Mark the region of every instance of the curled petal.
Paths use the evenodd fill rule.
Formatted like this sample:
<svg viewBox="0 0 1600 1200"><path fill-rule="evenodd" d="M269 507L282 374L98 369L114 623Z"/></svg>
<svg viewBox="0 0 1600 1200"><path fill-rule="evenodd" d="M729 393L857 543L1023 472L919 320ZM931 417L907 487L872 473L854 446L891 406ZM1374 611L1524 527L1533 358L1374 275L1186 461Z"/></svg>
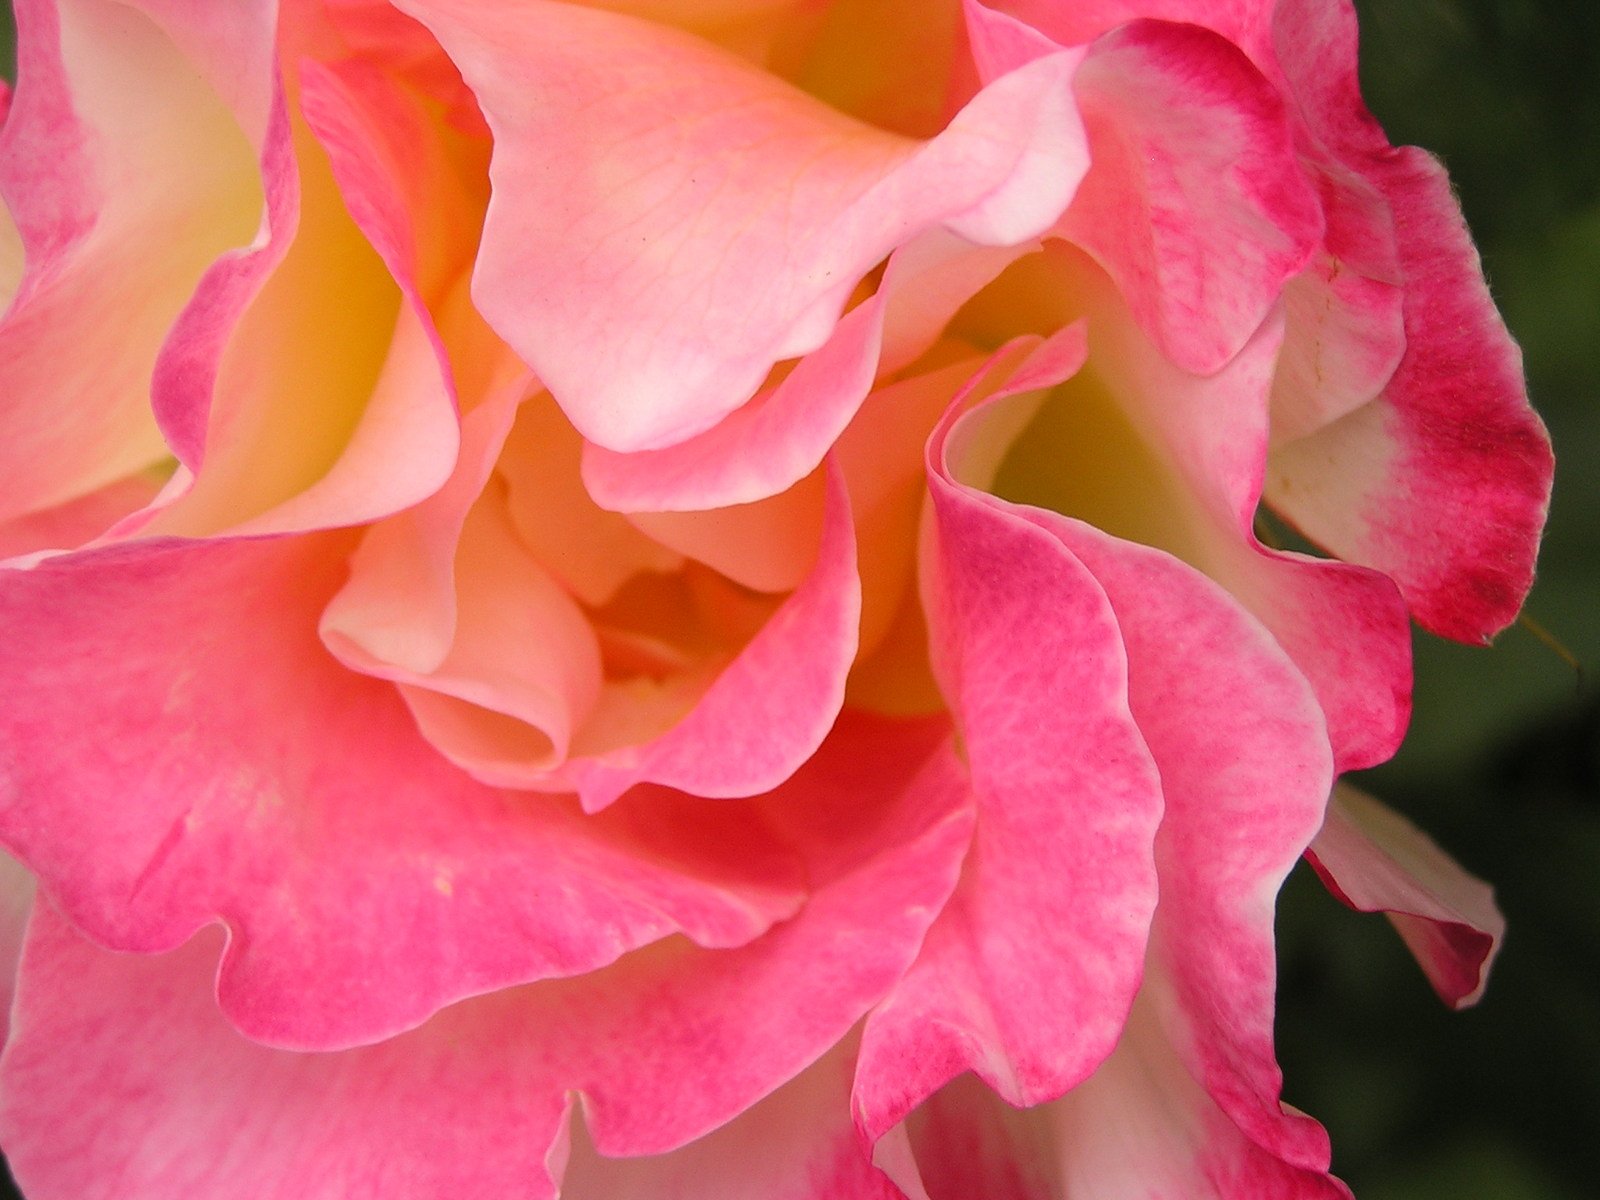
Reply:
<svg viewBox="0 0 1600 1200"><path fill-rule="evenodd" d="M1276 302L1286 282L1304 268L1324 230L1320 208L1295 154L1290 126L1282 99L1234 44L1196 26L1137 20L1095 42L1074 83L1089 134L1092 167L1060 226L1061 233L1090 252L1117 282L1139 323L1176 365L1203 375L1216 371L1239 351Z"/></svg>
<svg viewBox="0 0 1600 1200"><path fill-rule="evenodd" d="M1412 951L1440 998L1454 1009L1469 1007L1481 997L1506 926L1488 885L1465 871L1424 833L1398 813L1350 785L1342 783L1335 788L1325 825L1311 845L1307 857L1334 895L1354 909L1365 912L1383 911Z"/></svg>
<svg viewBox="0 0 1600 1200"><path fill-rule="evenodd" d="M1374 567L1395 579L1417 621L1436 633L1466 641L1485 641L1513 620L1531 583L1534 558L1549 499L1554 461L1546 432L1527 402L1520 353L1494 306L1443 166L1420 149L1394 149L1358 98L1355 14L1351 5L1283 0L1275 14L1273 47L1306 119L1316 158L1337 164L1330 176L1339 206L1352 212L1370 206L1373 193L1391 215L1395 251L1388 263L1365 247L1347 257L1346 268L1400 288L1405 351L1381 395L1325 427L1275 450L1267 482L1267 498L1311 539L1349 561Z"/></svg>
<svg viewBox="0 0 1600 1200"><path fill-rule="evenodd" d="M0 717L0 838L43 877L46 891L79 928L122 950L165 951L217 918L231 929L217 991L230 1020L258 1040L319 1049L364 1042L411 1027L454 999L521 982L594 970L632 948L677 932L705 945L739 945L794 911L802 893L794 855L707 801L661 798L586 819L569 798L506 795L471 780L429 747L390 685L343 670L316 640L316 617L339 579L339 559L317 538L206 543L148 542L51 560L5 576L0 609L10 630L0 660L9 683ZM720 831L744 829L741 856L724 861ZM75 646L67 663L48 648Z"/></svg>
<svg viewBox="0 0 1600 1200"><path fill-rule="evenodd" d="M712 797L748 796L778 786L820 745L840 711L847 676L859 641L861 594L849 498L838 468L828 468L826 508L820 544L812 570L676 725L642 744L571 761L557 778L576 787L587 809L600 809L640 781L651 781Z"/></svg>
<svg viewBox="0 0 1600 1200"><path fill-rule="evenodd" d="M1381 396L1339 420L1274 452L1267 484L1268 500L1311 538L1345 559L1380 569L1396 581L1418 621L1435 632L1466 641L1485 641L1513 620L1532 581L1534 559L1548 504L1554 462L1547 435L1526 400L1520 356L1494 306L1442 167L1424 152L1392 151L1368 166L1368 174L1393 206L1404 278L1405 355Z"/></svg>
<svg viewBox="0 0 1600 1200"><path fill-rule="evenodd" d="M1409 719L1411 678L1409 630L1404 606L1393 584L1370 568L1267 548L1256 537L1255 520L1268 459L1270 396L1286 328L1281 312L1274 313L1223 370L1206 377L1180 370L1163 355L1104 286L1081 276L1083 292L1094 297L1090 322L1091 360L1097 375L1143 444L1155 452L1155 481L1169 493L1163 502L1180 514L1187 545L1174 548L1226 585L1276 636L1313 684L1326 715L1339 769L1374 765L1395 752Z"/></svg>
<svg viewBox="0 0 1600 1200"><path fill-rule="evenodd" d="M1075 106L1066 87L1078 55L1055 53L993 82L929 142L917 142L861 124L687 35L622 16L538 0L488 7L449 0L415 0L405 6L434 30L473 88L495 133L494 184L474 291L487 318L536 371L587 439L614 451L656 450L702 433L747 400L775 362L808 353L826 342L859 278L898 245L940 225L980 244L1012 244L1038 235L1061 213L1086 165Z"/></svg>
<svg viewBox="0 0 1600 1200"><path fill-rule="evenodd" d="M1328 1174L1328 1141L1318 1125L1282 1107L1271 1039L1273 983L1272 904L1277 887L1320 813L1319 792L1330 772L1319 713L1306 688L1270 638L1213 586L1166 557L1041 515L1092 567L1125 618L1135 713L1161 770L1165 810L1155 849L1163 886L1137 998L1110 1055L1070 1091L1030 1108L1010 1108L969 1081L951 1083L880 1143L878 1160L911 1196L1009 1195L1077 1200L1111 1194L1145 1197L1336 1197L1348 1194ZM1172 624L1169 612L1141 622L1134 613L1154 591L1184 610L1185 620ZM1243 636L1253 651L1242 660L1211 651ZM923 953L937 951L937 927Z"/></svg>
<svg viewBox="0 0 1600 1200"><path fill-rule="evenodd" d="M1281 1078L1271 1041L1275 991L1274 911L1278 889L1321 822L1333 768L1324 715L1306 678L1268 630L1215 583L1163 553L1114 539L1086 525L1039 513L1034 519L1055 530L1106 589L1128 645L1131 708L1160 771L1165 810L1155 849L1162 894L1153 927L1145 987L1169 1047L1206 1098L1239 1132L1231 1137L1288 1177L1328 1168L1328 1138L1315 1122L1280 1105Z"/></svg>
<svg viewBox="0 0 1600 1200"><path fill-rule="evenodd" d="M579 1133L561 1183L563 1200L675 1200L698 1195L760 1200L903 1200L899 1192L872 1163L849 1116L849 1096L855 1041L852 1037L766 1099L718 1130L674 1152L657 1156L621 1159L600 1157Z"/></svg>
<svg viewBox="0 0 1600 1200"><path fill-rule="evenodd" d="M440 248L452 245L436 231L442 213L457 228L468 228L475 215L442 152L411 151L440 144L444 133L424 105L393 80L349 62L326 66L308 60L300 64L295 90L300 109L290 137L298 178L298 214L282 256L238 316L215 375L215 400L206 424L204 458L191 489L149 526L151 532L186 534L280 532L364 523L411 506L436 491L451 474L459 444L456 383L429 301L440 292ZM455 270L463 270L469 252L462 247Z"/></svg>
<svg viewBox="0 0 1600 1200"><path fill-rule="evenodd" d="M623 454L589 443L583 457L583 478L595 500L605 507L626 512L693 510L748 503L780 492L813 471L854 418L876 380L907 365L930 346L956 309L1032 246L981 247L942 231L924 235L891 255L878 292L843 316L825 344L807 356L777 385L761 393L706 432L664 449Z"/></svg>
<svg viewBox="0 0 1600 1200"><path fill-rule="evenodd" d="M932 931L918 963L866 1025L856 1100L868 1136L876 1139L930 1093L964 1070L973 1069L1011 1102L1028 1105L1058 1094L1089 1074L1114 1046L1137 984L1157 888L1151 845L1161 808L1159 778L1127 706L1127 659L1109 602L1090 574L1057 540L1010 507L956 483L945 460L953 420L984 381L981 377L930 440L927 463L933 498L932 555L924 559L924 589L937 670L963 736L980 830L959 891ZM952 754L945 768L959 781L962 767ZM1081 329L1071 341L1082 359Z"/></svg>

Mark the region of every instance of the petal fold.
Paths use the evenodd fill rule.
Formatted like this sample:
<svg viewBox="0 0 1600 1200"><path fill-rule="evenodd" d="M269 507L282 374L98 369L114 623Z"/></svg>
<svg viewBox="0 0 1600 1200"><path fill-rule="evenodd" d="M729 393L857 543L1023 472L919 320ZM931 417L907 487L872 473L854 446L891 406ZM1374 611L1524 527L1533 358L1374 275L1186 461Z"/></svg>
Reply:
<svg viewBox="0 0 1600 1200"><path fill-rule="evenodd" d="M1091 253L1117 282L1140 324L1175 364L1200 375L1216 371L1238 352L1273 307L1286 282L1306 265L1324 229L1320 207L1294 152L1292 130L1283 100L1235 45L1197 26L1143 20L1130 22L1095 42L1074 82L1089 134L1092 166L1059 228L1062 234Z"/></svg>
<svg viewBox="0 0 1600 1200"><path fill-rule="evenodd" d="M1138 981L1157 887L1151 846L1161 809L1160 779L1127 706L1127 666L1121 636L1103 589L1060 542L1013 508L955 482L946 463L946 443L964 406L985 390L981 375L929 442L927 466L933 504L931 557L925 554L923 586L937 673L961 729L979 829L957 894L933 928L917 964L866 1024L856 1102L869 1138L878 1138L928 1094L970 1068L1014 1104L1029 1104L1057 1095L1091 1073L1115 1043ZM944 766L956 782L965 774L953 753Z"/></svg>
<svg viewBox="0 0 1600 1200"><path fill-rule="evenodd" d="M943 722L850 724L782 790L749 805L805 859L812 894L800 914L744 948L716 952L670 940L588 976L509 989L453 1005L421 1027L377 1044L333 1053L305 1054L269 1049L237 1035L215 1008L211 985L219 939L210 932L166 956L111 954L92 946L52 912L35 923L16 1043L4 1060L0 1131L19 1180L39 1200L226 1200L291 1191L314 1200L343 1200L350 1195L447 1196L461 1200L502 1200L509 1195L553 1198L561 1183L565 1114L575 1095L582 1100L589 1141L607 1156L662 1155L717 1130L829 1053L904 970L954 882L971 830L970 808L917 769L948 731ZM800 1096L839 1090L835 1060L799 1084ZM794 1094L774 1102L787 1113Z"/></svg>
<svg viewBox="0 0 1600 1200"><path fill-rule="evenodd" d="M570 798L506 794L472 781L427 744L391 685L343 670L316 639L316 618L343 571L336 547L316 538L208 543L149 542L57 559L4 575L0 609L10 630L0 661L9 685L0 716L0 838L42 877L46 893L89 935L120 950L164 951L219 918L231 933L217 988L229 1019L252 1036L279 1045L325 1048L370 1041L413 1026L455 999L519 982L589 971L636 947L679 932L704 945L739 945L793 912L803 893L798 860L758 829L735 826L715 802L657 795L587 818ZM724 836L747 839L739 857L724 861ZM52 648L75 647L66 662Z"/></svg>
<svg viewBox="0 0 1600 1200"><path fill-rule="evenodd" d="M856 284L875 264L916 234L940 227L982 244L1013 244L1036 236L1057 219L1087 165L1069 83L1078 55L1054 53L993 82L930 141L918 142L862 125L690 35L616 14L533 0L488 7L449 0L409 0L405 7L434 30L473 88L495 133L494 184L475 281L475 295L488 320L538 373L587 440L617 452L660 449L703 433L747 401L775 362L809 353L826 342Z"/></svg>
<svg viewBox="0 0 1600 1200"><path fill-rule="evenodd" d="M1489 885L1469 874L1405 817L1352 786L1341 782L1334 790L1326 822L1308 851L1309 861L1335 896L1358 912L1384 912L1414 955L1440 998L1454 1009L1469 1007L1481 997L1506 927Z"/></svg>

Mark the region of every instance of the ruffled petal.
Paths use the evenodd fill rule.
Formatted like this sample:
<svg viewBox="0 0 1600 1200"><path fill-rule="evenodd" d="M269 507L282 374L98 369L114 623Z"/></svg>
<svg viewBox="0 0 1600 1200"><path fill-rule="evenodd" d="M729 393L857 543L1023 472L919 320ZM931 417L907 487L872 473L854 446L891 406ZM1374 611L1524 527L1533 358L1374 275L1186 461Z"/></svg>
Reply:
<svg viewBox="0 0 1600 1200"><path fill-rule="evenodd" d="M511 426L526 379L513 376L502 388L462 419L460 449L449 481L423 502L368 527L349 560L349 578L324 609L319 628L329 651L352 668L383 678L412 681L436 671L447 657L459 627L455 559L466 518L487 483Z"/></svg>
<svg viewBox="0 0 1600 1200"><path fill-rule="evenodd" d="M859 643L861 591L849 497L838 469L827 469L826 511L813 569L694 703L689 712L664 732L641 743L577 758L551 774L553 783L575 787L590 812L604 807L637 783L650 781L711 797L748 796L773 788L790 776L822 742L842 708L845 683Z"/></svg>
<svg viewBox="0 0 1600 1200"><path fill-rule="evenodd" d="M1326 822L1309 850L1308 859L1334 895L1354 909L1365 912L1383 911L1412 951L1440 998L1454 1009L1469 1007L1481 997L1506 924L1494 901L1492 888L1460 867L1424 833L1398 813L1350 785L1342 783L1335 787Z"/></svg>
<svg viewBox="0 0 1600 1200"><path fill-rule="evenodd" d="M461 68L495 131L494 184L474 290L486 317L537 372L587 439L615 451L658 449L700 434L746 402L775 363L811 352L827 341L859 279L898 245L939 226L983 244L1012 244L1040 234L1061 213L1086 165L1076 109L1067 86L1078 55L1053 53L992 83L929 142L917 142L861 124L692 37L615 14L535 1L487 7L448 0L415 0L405 6L434 30Z"/></svg>
<svg viewBox="0 0 1600 1200"><path fill-rule="evenodd" d="M1281 1079L1272 1044L1275 985L1274 910L1279 887L1321 823L1333 769L1324 716L1306 679L1267 629L1216 584L1163 553L1116 540L1084 524L1037 512L1032 519L1054 531L1107 591L1128 648L1131 708L1160 772L1165 811L1155 848L1162 897L1154 921L1145 987L1173 1052L1208 1099L1255 1146L1292 1168L1324 1172L1328 1166L1328 1138L1316 1123L1279 1105ZM1219 1198L1234 1194L1219 1184Z"/></svg>
<svg viewBox="0 0 1600 1200"><path fill-rule="evenodd" d="M1350 1200L1348 1188L1323 1170L1291 1166L1248 1139L1219 1111L1186 1071L1144 997L1135 1006L1123 1042L1095 1075L1064 1098L1029 1109L1012 1109L969 1076L953 1082L880 1144L875 1158L910 1200L1098 1200L1109 1195L1124 1200L1239 1200Z"/></svg>
<svg viewBox="0 0 1600 1200"><path fill-rule="evenodd" d="M580 1129L562 1180L563 1200L681 1200L695 1195L753 1200L903 1200L900 1192L872 1163L850 1118L849 1099L855 1043L852 1037L791 1082L731 1122L695 1142L666 1155L625 1159L605 1158L595 1153Z"/></svg>
<svg viewBox="0 0 1600 1200"><path fill-rule="evenodd" d="M1324 229L1319 205L1295 153L1292 126L1281 95L1233 42L1196 25L1134 19L1094 41L1072 83L1089 137L1091 166L1057 230L1096 258L1118 284L1139 323L1175 364L1200 374L1212 373L1234 356L1276 303L1285 283L1306 265ZM974 2L967 11L988 51L979 59L987 73L1009 69L1053 47L1050 39Z"/></svg>
<svg viewBox="0 0 1600 1200"><path fill-rule="evenodd" d="M1122 640L1105 593L1076 557L1019 511L954 482L946 462L946 441L963 405L995 387L981 376L929 442L927 465L933 504L931 556L924 557L924 591L936 668L961 730L979 828L958 892L937 922L916 965L866 1025L856 1103L874 1140L931 1092L970 1068L1014 1104L1035 1103L1059 1094L1091 1073L1116 1042L1138 981L1157 889L1152 844L1161 809L1160 779L1127 706L1127 666ZM1082 353L1081 330L1058 351L1058 369L1071 370ZM944 765L958 786L965 773L953 754ZM990 375L1012 365L1003 353ZM1013 377L998 394L1020 387Z"/></svg>
<svg viewBox="0 0 1600 1200"><path fill-rule="evenodd" d="M219 939L210 933L165 957L107 954L82 940L51 912L35 924L17 1042L5 1059L0 1134L22 1185L39 1200L227 1200L288 1190L309 1200L342 1200L351 1195L446 1195L463 1200L553 1196L560 1183L564 1114L574 1094L582 1100L592 1145L605 1156L662 1154L720 1128L833 1048L903 971L954 882L972 827L961 797L918 774L918 766L947 733L943 723L864 722L850 725L784 789L754 804L806 860L812 895L799 915L743 949L710 952L673 941L634 955L595 975L507 990L452 1006L418 1029L373 1046L322 1055L273 1051L238 1036L215 1009L210 984Z"/></svg>
<svg viewBox="0 0 1600 1200"><path fill-rule="evenodd" d="M1220 581L1274 632L1315 688L1327 718L1340 770L1379 763L1395 752L1409 719L1411 679L1409 627L1402 601L1391 581L1365 567L1267 548L1256 538L1255 520L1268 458L1270 397L1284 337L1282 311L1271 316L1225 369L1206 377L1180 370L1146 337L1098 273L1079 273L1074 284L1089 301L1090 371L1068 387L1083 389L1080 405L1088 403L1100 387L1132 434L1130 445L1150 462L1146 502L1175 514L1176 533L1164 545ZM1063 426L1036 434L1071 447L1073 408L1058 409Z"/></svg>
<svg viewBox="0 0 1600 1200"><path fill-rule="evenodd" d="M216 404L207 421L205 455L192 488L149 527L154 532L186 534L279 532L364 523L412 505L438 490L452 470L459 442L455 379L430 303L439 299L454 245L456 273L470 261L471 243L462 233L476 222L480 203L464 191L443 148L449 132L419 99L366 63L344 60L325 65L306 59L294 79L299 111L291 136L299 180L299 213L281 261L260 278L261 291L239 313L216 372Z"/></svg>
<svg viewBox="0 0 1600 1200"><path fill-rule="evenodd" d="M123 950L164 951L218 918L232 933L218 987L228 1018L252 1036L278 1044L324 1048L367 1041L411 1027L454 999L520 982L593 970L632 948L679 931L703 945L739 945L795 910L802 881L794 855L709 801L644 796L601 818L584 817L569 798L504 795L469 779L429 747L389 685L342 670L316 640L316 618L342 572L335 545L301 539L203 543L145 543L58 559L5 575L0 607L12 636L0 652L8 687L0 714L0 835L45 881L46 892L92 937ZM729 835L744 839L740 856L728 860L720 849Z"/></svg>
<svg viewBox="0 0 1600 1200"><path fill-rule="evenodd" d="M1355 14L1349 5L1283 0L1274 17L1274 49L1305 118L1316 159L1333 161L1334 203L1351 212L1370 206L1373 193L1392 219L1394 257L1346 253L1343 267L1400 288L1405 351L1381 395L1327 426L1275 450L1267 481L1267 499L1310 538L1347 560L1377 568L1395 579L1416 619L1432 631L1464 641L1485 641L1513 620L1531 583L1534 559L1548 503L1554 465L1547 435L1527 401L1520 354L1494 306L1443 166L1422 150L1393 149L1358 97Z"/></svg>
<svg viewBox="0 0 1600 1200"><path fill-rule="evenodd" d="M881 1136L878 1160L912 1197L996 1196L1077 1200L1113 1195L1150 1200L1173 1194L1208 1198L1344 1196L1344 1188L1328 1176L1328 1139L1317 1124L1279 1104L1280 1077L1272 1046L1274 983L1273 908L1278 887L1320 822L1332 768L1322 712L1302 676L1268 631L1216 584L1164 553L1113 538L1079 521L1018 507L1017 516L1048 535L1103 589L1127 655L1127 703L1160 774L1161 823L1153 842L1160 887L1138 994L1110 1055L1069 1091L1030 1097L1036 1108L1010 1108L973 1081L957 1081L925 1102L900 1131L884 1130L874 1061L864 1053L855 1096L867 1136ZM993 1045L994 1032L970 1024L954 1027L981 1045ZM936 925L906 983L941 946ZM975 855L988 836L987 813L980 800ZM900 1001L899 989L869 1019L867 1031ZM1059 1043L1076 1040L1080 1029L1073 1023L1055 1033ZM1077 1058L1079 1047L1058 1045L1056 1055ZM969 989L982 977L954 976ZM980 1060L974 1074L992 1085Z"/></svg>
<svg viewBox="0 0 1600 1200"><path fill-rule="evenodd" d="M1404 280L1405 355L1381 396L1318 432L1275 449L1267 480L1267 499L1309 537L1346 560L1378 568L1397 582L1417 620L1432 631L1464 641L1485 641L1513 620L1532 581L1534 560L1548 505L1554 463L1545 429L1527 403L1520 356L1493 304L1443 168L1427 154L1412 149L1389 152L1366 168L1393 208Z"/></svg>

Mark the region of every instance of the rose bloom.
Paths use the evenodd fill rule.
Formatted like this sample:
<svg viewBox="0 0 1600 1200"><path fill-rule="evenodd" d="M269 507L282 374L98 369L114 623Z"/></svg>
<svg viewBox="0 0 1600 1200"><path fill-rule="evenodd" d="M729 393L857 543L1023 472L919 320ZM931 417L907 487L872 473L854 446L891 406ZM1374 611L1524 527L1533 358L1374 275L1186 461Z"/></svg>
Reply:
<svg viewBox="0 0 1600 1200"><path fill-rule="evenodd" d="M0 1077L0 1139L29 1200L380 1200L1341 1197L1322 1127L1282 1103L1272 1039L1275 893L1302 853L1352 907L1388 911L1446 1002L1475 999L1501 929L1491 898L1411 824L1335 779L1391 755L1409 716L1409 625L1483 641L1513 618L1530 581L1552 463L1441 168L1421 151L1393 149L1359 102L1348 0L234 0L23 0L17 85L3 126L0 361L0 838L12 853L0 943L13 1002Z"/></svg>

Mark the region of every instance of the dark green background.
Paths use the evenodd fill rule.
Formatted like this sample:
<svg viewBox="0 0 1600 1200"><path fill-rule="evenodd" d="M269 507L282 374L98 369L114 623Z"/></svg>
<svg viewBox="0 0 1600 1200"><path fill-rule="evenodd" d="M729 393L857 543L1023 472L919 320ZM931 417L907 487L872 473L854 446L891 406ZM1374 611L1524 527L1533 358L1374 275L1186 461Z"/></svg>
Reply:
<svg viewBox="0 0 1600 1200"><path fill-rule="evenodd" d="M1491 650L1466 649L1419 636L1416 710L1410 741L1394 763L1370 775L1368 786L1425 824L1449 850L1495 882L1511 929L1487 998L1466 1015L1445 1012L1382 919L1351 914L1329 899L1303 868L1289 881L1281 921L1283 981L1279 1036L1289 1100L1324 1120L1333 1135L1336 1169L1364 1200L1582 1200L1600 1194L1600 707L1596 691L1525 630L1513 627ZM1531 392L1553 433L1560 465L1541 573L1528 609L1595 673L1600 673L1600 172L1600 3L1595 0L1362 0L1366 96L1395 141L1425 145L1446 159L1479 242L1496 296L1526 353Z"/></svg>

